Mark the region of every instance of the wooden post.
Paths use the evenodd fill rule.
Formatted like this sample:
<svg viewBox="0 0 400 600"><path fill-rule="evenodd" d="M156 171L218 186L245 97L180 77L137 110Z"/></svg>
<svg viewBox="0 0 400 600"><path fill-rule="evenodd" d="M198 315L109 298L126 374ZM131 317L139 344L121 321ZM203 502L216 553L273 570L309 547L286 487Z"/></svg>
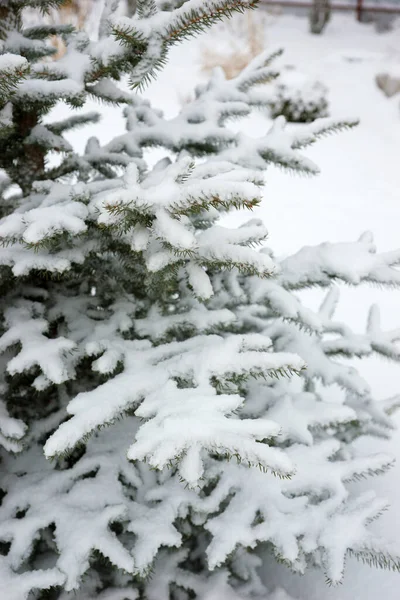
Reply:
<svg viewBox="0 0 400 600"><path fill-rule="evenodd" d="M127 0L128 16L130 17L134 15L136 11L136 4L137 4L136 0Z"/></svg>
<svg viewBox="0 0 400 600"><path fill-rule="evenodd" d="M363 0L357 0L357 6L356 10L357 14L357 19L360 23L362 19L362 8Z"/></svg>

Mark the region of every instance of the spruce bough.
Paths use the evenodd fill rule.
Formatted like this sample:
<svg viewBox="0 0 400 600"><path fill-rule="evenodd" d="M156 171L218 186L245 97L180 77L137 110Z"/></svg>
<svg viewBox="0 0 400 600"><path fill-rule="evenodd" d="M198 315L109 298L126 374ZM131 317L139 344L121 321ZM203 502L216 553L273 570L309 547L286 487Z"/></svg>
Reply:
<svg viewBox="0 0 400 600"><path fill-rule="evenodd" d="M364 378L342 358L370 356L373 352L398 361L400 330L382 331L377 307L371 308L365 335L334 319L339 281L354 285L365 282L392 287L400 284L400 251L378 253L368 232L353 242L306 247L281 261L263 244L268 233L260 220L252 219L236 230L221 225L220 215L238 208L251 209L261 203L265 168L272 163L290 171L314 175L319 170L301 151L322 136L356 124L323 119L291 132L281 116L259 139L229 129L229 121L269 105L263 88L275 75L269 66L273 57L260 56L233 80L227 81L219 69L175 118L168 120L141 97L140 90L166 62L169 47L235 12L255 7L251 0L189 0L157 6L153 0L138 0L134 17L117 16L118 0L106 0L97 42L65 25L24 27L23 10L28 7L54 8L60 1L13 0L0 7L0 238L2 393L0 404L1 488L0 523L0 597L8 600L81 599L106 600L275 599L259 578L259 545L300 574L310 565L320 565L330 582L341 581L346 555L351 554L380 566L399 569L399 557L367 527L385 508L385 503L370 493L353 495L347 485L352 480L386 471L393 461L389 455L358 456L353 442L362 435L388 436L393 425L388 415L399 402L397 397L376 403ZM67 131L99 120L97 114L77 111L90 96L125 107L126 132L103 146L93 137L79 156L63 136ZM327 290L319 311L308 309L295 293L312 285ZM60 99L71 106L71 117L52 123L46 117ZM166 157L149 170L143 152L151 146L165 147ZM55 50L47 40L55 34L63 37L67 50L62 59L50 60ZM127 75L133 92L121 91L117 81ZM47 164L50 152L60 156L57 166Z"/></svg>

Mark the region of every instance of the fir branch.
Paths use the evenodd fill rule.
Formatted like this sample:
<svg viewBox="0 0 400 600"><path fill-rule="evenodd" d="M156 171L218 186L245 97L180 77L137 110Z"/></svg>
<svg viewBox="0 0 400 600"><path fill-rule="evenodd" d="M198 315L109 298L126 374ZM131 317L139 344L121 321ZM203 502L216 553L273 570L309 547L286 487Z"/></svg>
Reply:
<svg viewBox="0 0 400 600"><path fill-rule="evenodd" d="M166 44L173 44L200 33L226 17L230 17L235 13L242 13L249 9L253 9L258 5L258 0L221 0L218 2L214 0L208 3L203 7L192 8L182 14L170 23L166 31L165 40Z"/></svg>
<svg viewBox="0 0 400 600"><path fill-rule="evenodd" d="M308 130L305 134L301 134L294 137L292 147L294 149L301 149L309 146L315 143L319 139L327 136L354 128L359 124L359 120L355 119L351 120L317 119L308 129Z"/></svg>
<svg viewBox="0 0 400 600"><path fill-rule="evenodd" d="M21 34L25 37L29 39L45 39L51 36L63 36L74 32L74 27L69 24L51 24L49 25L40 23L42 24L27 28L22 30Z"/></svg>
<svg viewBox="0 0 400 600"><path fill-rule="evenodd" d="M97 123L101 120L101 115L96 112L89 112L89 113L78 115L73 115L64 120L47 124L46 126L48 130L57 135L61 134L72 129L83 126L87 124Z"/></svg>

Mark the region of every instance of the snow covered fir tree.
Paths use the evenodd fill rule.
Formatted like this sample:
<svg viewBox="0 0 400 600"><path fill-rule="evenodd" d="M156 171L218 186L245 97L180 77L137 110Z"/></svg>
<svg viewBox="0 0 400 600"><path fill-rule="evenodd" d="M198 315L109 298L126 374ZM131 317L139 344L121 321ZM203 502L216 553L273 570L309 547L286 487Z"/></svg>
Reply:
<svg viewBox="0 0 400 600"><path fill-rule="evenodd" d="M0 3L0 183L1 361L0 598L6 600L231 600L284 598L282 594L266 588L260 576L261 554L301 574L311 565L320 567L332 583L342 580L346 556L350 554L377 566L399 569L400 561L392 547L367 527L386 507L373 493L352 494L350 481L387 471L393 459L386 455L359 456L353 443L362 435L389 436L396 398L376 402L367 383L347 360L376 353L398 361L400 330L382 331L377 307L372 307L364 335L333 318L338 299L338 283L400 285L400 251L378 253L368 232L355 241L304 248L281 260L264 243L268 232L259 220L251 219L238 229L228 229L219 219L229 211L280 201L262 197L265 172L271 162L291 171L313 175L319 170L302 152L321 136L355 124L324 119L291 130L281 116L256 139L230 128L231 121L268 105L267 83L275 76L267 56L258 57L234 79L227 81L219 69L177 116L168 120L141 97L141 90L165 63L171 46L233 13L255 7L253 0L190 0L157 4L154 0L139 0L133 17L120 17L117 0L105 1L97 42L67 25L24 25L25 8L56 8L58 0L12 0ZM80 111L87 97L123 106L127 131L103 146L94 137L88 140L84 154L79 156L64 137L65 132L96 121L99 115ZM325 298L318 312L303 305L300 291L313 286L324 290ZM71 107L70 117L53 122L48 113L61 100ZM165 157L152 168L145 162L149 147L165 148ZM52 60L54 35L62 37L67 51L59 60ZM128 77L132 92L122 91L117 83Z"/></svg>

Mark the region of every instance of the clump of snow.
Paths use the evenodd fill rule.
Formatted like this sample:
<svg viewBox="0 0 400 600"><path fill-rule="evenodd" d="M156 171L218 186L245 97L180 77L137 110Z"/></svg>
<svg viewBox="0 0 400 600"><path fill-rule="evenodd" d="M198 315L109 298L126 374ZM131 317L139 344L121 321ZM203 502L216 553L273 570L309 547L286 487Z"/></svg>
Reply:
<svg viewBox="0 0 400 600"><path fill-rule="evenodd" d="M9 53L5 53L0 55L0 71L16 70L20 70L28 66L28 62L26 58L16 54Z"/></svg>

